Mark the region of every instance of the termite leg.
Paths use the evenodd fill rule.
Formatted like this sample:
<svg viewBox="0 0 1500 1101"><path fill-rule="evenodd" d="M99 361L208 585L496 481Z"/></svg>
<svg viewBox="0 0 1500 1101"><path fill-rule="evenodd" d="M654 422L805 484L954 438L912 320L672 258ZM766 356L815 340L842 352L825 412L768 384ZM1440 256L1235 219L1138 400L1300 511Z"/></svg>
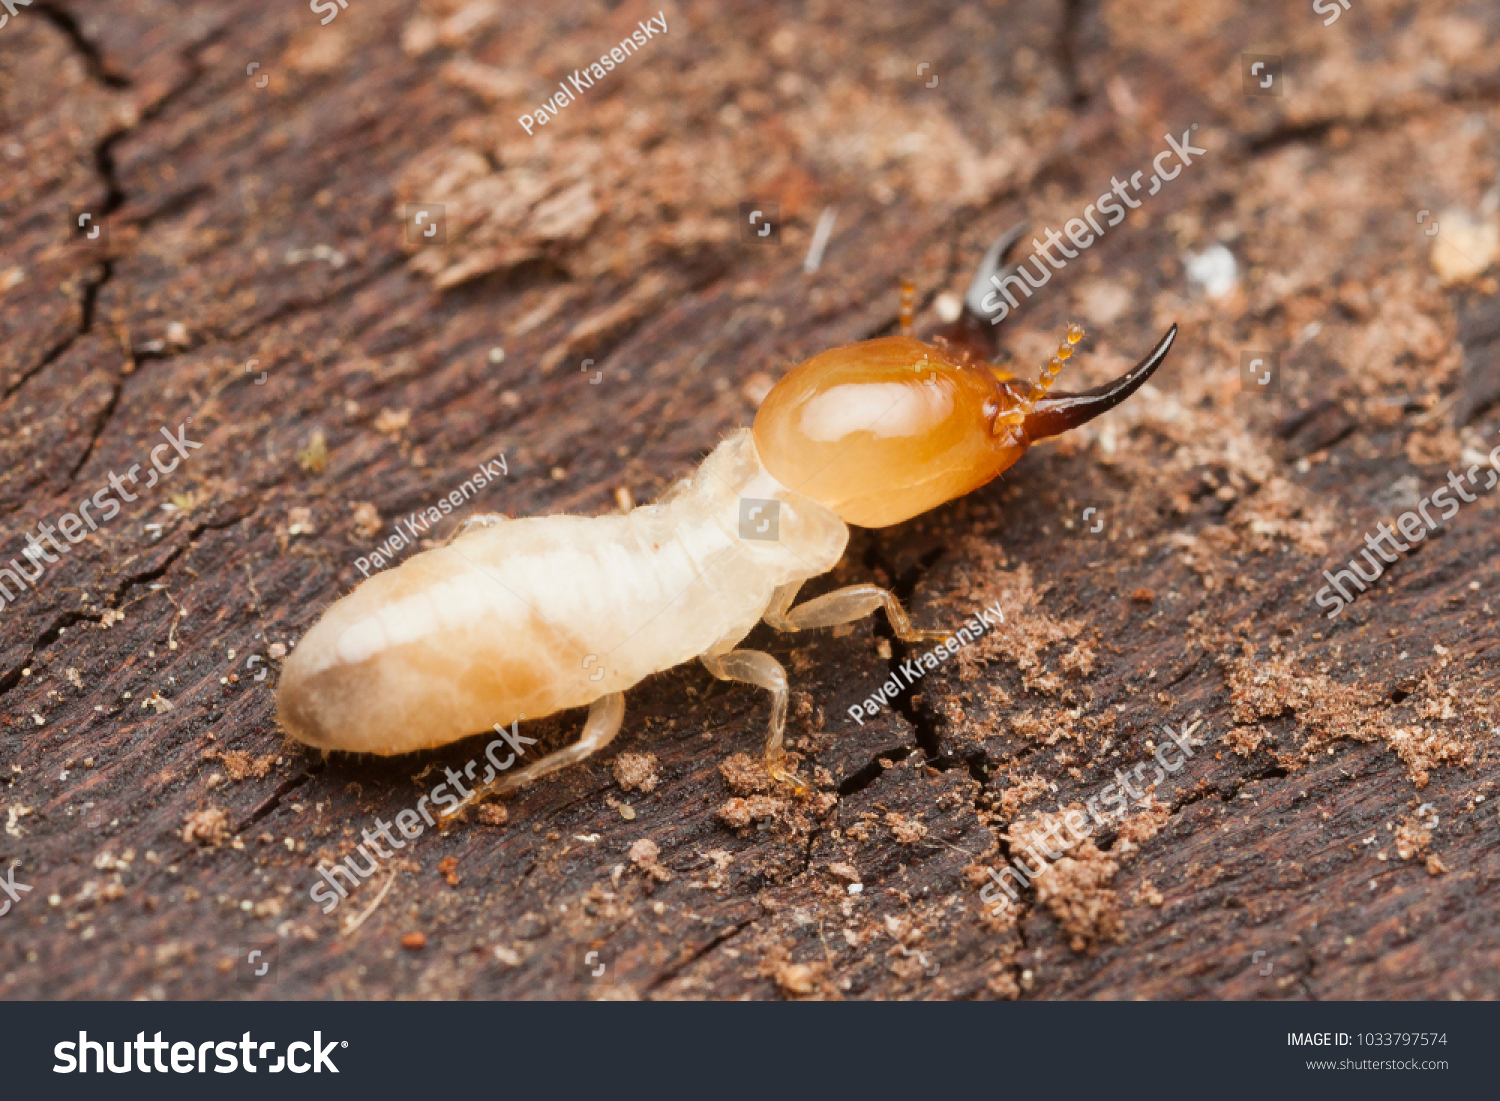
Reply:
<svg viewBox="0 0 1500 1101"><path fill-rule="evenodd" d="M448 543L453 542L474 530L494 526L509 520L511 518L501 514L480 514L464 520L450 537Z"/></svg>
<svg viewBox="0 0 1500 1101"><path fill-rule="evenodd" d="M802 583L798 582L777 588L764 618L776 631L791 632L839 625L862 619L883 606L896 637L904 642L940 642L950 637L950 632L920 630L914 627L908 614L894 594L875 585L867 584L848 586L815 598L793 609L789 607Z"/></svg>
<svg viewBox="0 0 1500 1101"><path fill-rule="evenodd" d="M807 790L807 785L794 775L781 768L779 762L784 757L783 740L789 695L785 670L775 658L761 651L742 649L720 654L703 654L700 659L708 671L719 679L750 684L772 692L772 712L769 731L764 753L768 772L775 778L792 784L801 792Z"/></svg>
<svg viewBox="0 0 1500 1101"><path fill-rule="evenodd" d="M591 704L582 734L578 742L550 754L538 761L514 773L503 773L488 784L476 788L454 808L443 813L447 819L489 797L504 794L536 779L587 758L609 744L619 732L624 718L624 694L617 692L598 698Z"/></svg>

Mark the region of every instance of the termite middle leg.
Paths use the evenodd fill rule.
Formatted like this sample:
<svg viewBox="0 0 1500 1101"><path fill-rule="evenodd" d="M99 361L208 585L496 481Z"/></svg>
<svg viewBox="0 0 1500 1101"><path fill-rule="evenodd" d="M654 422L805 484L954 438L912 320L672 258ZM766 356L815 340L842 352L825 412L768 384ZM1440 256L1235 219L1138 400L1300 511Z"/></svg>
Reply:
<svg viewBox="0 0 1500 1101"><path fill-rule="evenodd" d="M917 630L913 625L908 614L892 592L871 584L851 585L815 598L795 608L790 607L803 582L795 582L776 588L764 617L765 621L778 631L791 632L844 624L866 617L882 606L898 639L905 642L936 642L949 638L950 632Z"/></svg>
<svg viewBox="0 0 1500 1101"><path fill-rule="evenodd" d="M772 692L772 714L764 753L768 770L773 777L791 783L800 790L807 786L795 776L782 769L778 763L784 755L783 742L789 694L785 670L775 658L761 651L742 649L720 654L707 653L699 658L711 674L720 679L750 684Z"/></svg>
<svg viewBox="0 0 1500 1101"><path fill-rule="evenodd" d="M488 797L509 792L533 780L589 757L612 741L622 727L624 712L624 694L616 692L597 699L590 706L584 729L578 742L550 754L517 772L503 773L488 784L475 789L444 817L451 817Z"/></svg>

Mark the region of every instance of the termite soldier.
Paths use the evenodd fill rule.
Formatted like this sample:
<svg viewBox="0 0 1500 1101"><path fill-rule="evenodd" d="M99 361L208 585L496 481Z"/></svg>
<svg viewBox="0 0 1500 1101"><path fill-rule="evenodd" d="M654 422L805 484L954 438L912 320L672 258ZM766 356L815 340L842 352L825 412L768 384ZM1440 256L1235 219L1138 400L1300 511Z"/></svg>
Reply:
<svg viewBox="0 0 1500 1101"><path fill-rule="evenodd" d="M792 370L770 391L750 428L735 431L660 500L620 515L471 520L453 541L370 578L330 608L288 659L280 682L278 719L290 736L319 748L390 755L439 746L517 719L589 705L581 740L526 767L482 784L451 813L583 759L610 743L624 720L624 692L651 674L697 658L715 677L764 687L773 698L765 755L775 775L802 786L779 767L788 694L785 670L770 654L738 646L760 620L786 633L847 623L882 608L902 640L942 639L943 634L916 630L893 594L872 584L851 585L793 607L801 584L832 569L844 552L851 524L875 529L898 523L981 487L1017 461L1034 441L1075 428L1125 400L1161 365L1176 336L1175 324L1140 363L1114 382L1080 393L1053 392L1050 385L1084 333L1074 325L1034 384L992 365L996 331L984 306L1016 230L989 250L966 295L961 316L925 341L910 336L911 295L905 295L900 333L824 351Z"/></svg>

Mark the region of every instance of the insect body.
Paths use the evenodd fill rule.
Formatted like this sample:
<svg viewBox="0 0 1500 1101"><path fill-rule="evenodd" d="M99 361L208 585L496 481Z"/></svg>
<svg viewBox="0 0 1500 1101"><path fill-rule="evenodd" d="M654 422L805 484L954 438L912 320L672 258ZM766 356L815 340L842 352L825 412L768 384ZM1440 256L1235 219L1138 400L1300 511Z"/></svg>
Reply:
<svg viewBox="0 0 1500 1101"><path fill-rule="evenodd" d="M882 608L902 640L942 639L943 633L917 631L892 593L872 585L852 585L793 607L800 585L836 565L849 539L847 524L880 528L917 515L983 485L1018 460L1032 441L1075 427L1123 400L1157 368L1175 337L1175 326L1137 367L1113 383L1079 394L1051 393L1050 383L1083 334L1075 325L1035 386L988 364L985 344L993 341L980 302L1013 233L988 253L957 321L925 343L901 334L825 351L795 368L771 390L753 423L722 441L695 472L656 502L617 516L514 519L467 529L451 542L368 579L331 607L288 658L280 684L278 719L291 736L316 747L390 755L433 747L519 719L590 705L581 741L475 789L461 807L585 758L612 740L623 720L623 693L647 676L697 657L718 678L754 684L773 693L766 755L774 771L781 755L788 692L785 671L770 654L736 647L761 619L783 632L845 624Z"/></svg>

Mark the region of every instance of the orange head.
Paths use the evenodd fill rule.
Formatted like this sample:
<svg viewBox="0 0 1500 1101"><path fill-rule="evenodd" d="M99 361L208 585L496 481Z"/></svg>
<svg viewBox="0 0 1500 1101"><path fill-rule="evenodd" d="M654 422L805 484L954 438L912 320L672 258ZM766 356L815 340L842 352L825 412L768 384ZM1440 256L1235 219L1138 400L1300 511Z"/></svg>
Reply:
<svg viewBox="0 0 1500 1101"><path fill-rule="evenodd" d="M1056 434L1092 418L1127 397L1159 364L1176 333L1175 325L1149 357L1121 379L1086 393L1046 395L1049 386L1083 332L1074 325L1035 386L1015 379L948 344L930 344L905 336L886 337L832 349L801 363L771 390L754 420L753 433L763 466L781 483L835 511L848 524L880 528L901 522L984 485L1018 460L1033 440Z"/></svg>

